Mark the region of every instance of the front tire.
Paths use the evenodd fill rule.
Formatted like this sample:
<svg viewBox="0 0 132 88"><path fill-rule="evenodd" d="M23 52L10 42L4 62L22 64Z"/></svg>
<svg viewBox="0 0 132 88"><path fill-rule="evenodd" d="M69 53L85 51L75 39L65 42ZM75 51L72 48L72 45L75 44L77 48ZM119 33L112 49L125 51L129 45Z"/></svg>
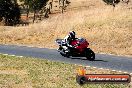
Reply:
<svg viewBox="0 0 132 88"><path fill-rule="evenodd" d="M89 48L88 47L85 51L85 55L88 60L93 61L95 60L95 53Z"/></svg>

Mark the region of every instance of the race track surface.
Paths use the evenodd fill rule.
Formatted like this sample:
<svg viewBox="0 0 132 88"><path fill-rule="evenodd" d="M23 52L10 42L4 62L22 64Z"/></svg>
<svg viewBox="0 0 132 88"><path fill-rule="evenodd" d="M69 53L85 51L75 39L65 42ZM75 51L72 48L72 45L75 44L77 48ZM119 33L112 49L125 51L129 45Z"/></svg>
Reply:
<svg viewBox="0 0 132 88"><path fill-rule="evenodd" d="M5 54L20 56L32 57L46 59L55 61L59 61L67 63L77 64L82 65L89 66L93 66L101 68L108 69L124 71L131 73L132 71L132 57L117 56L115 55L100 54L96 54L96 58L95 61L89 61L84 58L66 58L61 56L57 50L53 49L42 48L28 47L24 46L8 45L0 45L0 53Z"/></svg>

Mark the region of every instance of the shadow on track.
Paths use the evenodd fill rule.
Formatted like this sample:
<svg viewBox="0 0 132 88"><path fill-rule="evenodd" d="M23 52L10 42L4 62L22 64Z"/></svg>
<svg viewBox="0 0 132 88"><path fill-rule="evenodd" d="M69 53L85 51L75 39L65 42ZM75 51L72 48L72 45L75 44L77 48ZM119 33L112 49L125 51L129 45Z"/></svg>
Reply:
<svg viewBox="0 0 132 88"><path fill-rule="evenodd" d="M90 61L88 59L79 57L71 57L71 59L76 59L85 60ZM101 60L95 60L92 62L96 61L101 62L107 62L109 61Z"/></svg>
<svg viewBox="0 0 132 88"><path fill-rule="evenodd" d="M105 62L109 62L108 61L102 60L93 60L96 61Z"/></svg>

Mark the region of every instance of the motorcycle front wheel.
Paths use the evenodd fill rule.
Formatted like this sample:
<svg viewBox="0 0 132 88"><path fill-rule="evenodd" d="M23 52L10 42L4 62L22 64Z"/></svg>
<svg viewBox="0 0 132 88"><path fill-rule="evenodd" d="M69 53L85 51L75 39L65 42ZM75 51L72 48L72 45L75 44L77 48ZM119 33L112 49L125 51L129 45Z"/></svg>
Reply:
<svg viewBox="0 0 132 88"><path fill-rule="evenodd" d="M89 48L88 47L85 51L85 55L88 60L93 61L95 60L95 53Z"/></svg>

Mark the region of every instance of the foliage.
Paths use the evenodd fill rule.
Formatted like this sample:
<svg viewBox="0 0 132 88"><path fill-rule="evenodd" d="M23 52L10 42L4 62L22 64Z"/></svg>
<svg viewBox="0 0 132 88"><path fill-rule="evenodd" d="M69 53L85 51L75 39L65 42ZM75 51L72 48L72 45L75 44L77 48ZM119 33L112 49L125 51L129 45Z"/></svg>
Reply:
<svg viewBox="0 0 132 88"><path fill-rule="evenodd" d="M113 2L117 4L121 1L119 0L102 0L106 3L112 5L113 3Z"/></svg>
<svg viewBox="0 0 132 88"><path fill-rule="evenodd" d="M26 7L27 11L27 18L30 11L31 13L33 10L34 15L33 20L33 24L35 20L35 16L36 12L41 10L41 8L43 8L46 4L48 0L21 0L19 1L24 2L24 4L27 8Z"/></svg>
<svg viewBox="0 0 132 88"><path fill-rule="evenodd" d="M41 10L42 7L45 6L48 0L21 0L19 1L24 2L24 5L28 5L31 12L32 11L39 10L37 11Z"/></svg>
<svg viewBox="0 0 132 88"><path fill-rule="evenodd" d="M0 14L1 12L0 17L0 21L3 21L4 19L5 25L14 25L18 23L19 23L20 16L20 12L18 4L14 1L16 0L0 0Z"/></svg>

